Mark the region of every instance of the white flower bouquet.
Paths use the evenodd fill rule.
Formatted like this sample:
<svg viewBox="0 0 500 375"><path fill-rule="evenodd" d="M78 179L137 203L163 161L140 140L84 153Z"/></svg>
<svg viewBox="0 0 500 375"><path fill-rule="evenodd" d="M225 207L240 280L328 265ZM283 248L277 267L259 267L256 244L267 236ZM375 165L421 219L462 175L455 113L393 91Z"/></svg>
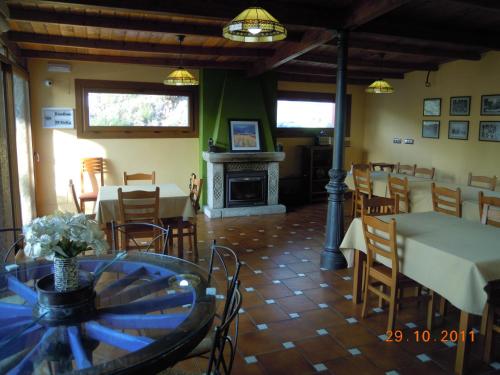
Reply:
<svg viewBox="0 0 500 375"><path fill-rule="evenodd" d="M108 245L103 232L95 221L89 219L83 214L76 214L60 212L56 212L55 214L37 218L23 228L23 232L25 239L24 253L31 258L44 257L50 260L54 258L71 258L75 257L80 253L87 250L93 250L98 254L108 249Z"/></svg>

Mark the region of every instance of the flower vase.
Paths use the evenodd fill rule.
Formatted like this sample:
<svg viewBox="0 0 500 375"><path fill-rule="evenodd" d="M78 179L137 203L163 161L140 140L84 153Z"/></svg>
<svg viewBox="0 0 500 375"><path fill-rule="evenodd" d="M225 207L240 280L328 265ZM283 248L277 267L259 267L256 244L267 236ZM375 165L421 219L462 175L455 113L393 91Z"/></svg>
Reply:
<svg viewBox="0 0 500 375"><path fill-rule="evenodd" d="M65 292L74 290L78 288L79 280L78 263L76 257L65 258L59 257L54 257L54 287L57 292Z"/></svg>

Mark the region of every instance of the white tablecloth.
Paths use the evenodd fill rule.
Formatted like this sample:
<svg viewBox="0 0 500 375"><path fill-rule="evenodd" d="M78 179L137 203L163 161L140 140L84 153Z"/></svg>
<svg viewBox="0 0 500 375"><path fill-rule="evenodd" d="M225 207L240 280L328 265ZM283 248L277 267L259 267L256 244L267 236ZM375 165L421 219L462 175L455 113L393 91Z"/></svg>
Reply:
<svg viewBox="0 0 500 375"><path fill-rule="evenodd" d="M397 223L397 238L400 266L400 272L443 296L456 307L467 312L480 315L486 301L486 294L483 289L489 281L500 279L500 229L467 220L433 212L380 216L385 222L395 216ZM354 249L367 253L364 240L361 219L357 218L351 224L341 245L341 250L346 258L349 266L353 265Z"/></svg>
<svg viewBox="0 0 500 375"><path fill-rule="evenodd" d="M160 185L138 185L116 186L105 186L101 187L97 198L96 211L96 219L99 224L104 224L118 219L119 215L118 196L118 188L121 187L123 191L132 191L136 190L153 191L158 186L160 189L159 214L160 218L167 218L182 217L186 220L195 216L195 212L192 206L188 195L181 190L176 184L161 184Z"/></svg>

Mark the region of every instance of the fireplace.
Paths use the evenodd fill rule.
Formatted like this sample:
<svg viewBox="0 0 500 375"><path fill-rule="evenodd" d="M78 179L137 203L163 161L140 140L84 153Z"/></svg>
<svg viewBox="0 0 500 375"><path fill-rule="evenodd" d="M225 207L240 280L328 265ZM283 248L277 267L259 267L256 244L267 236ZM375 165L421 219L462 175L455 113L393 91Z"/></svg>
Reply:
<svg viewBox="0 0 500 375"><path fill-rule="evenodd" d="M225 175L226 192L225 201L225 207L242 207L261 206L267 204L267 171L227 171Z"/></svg>

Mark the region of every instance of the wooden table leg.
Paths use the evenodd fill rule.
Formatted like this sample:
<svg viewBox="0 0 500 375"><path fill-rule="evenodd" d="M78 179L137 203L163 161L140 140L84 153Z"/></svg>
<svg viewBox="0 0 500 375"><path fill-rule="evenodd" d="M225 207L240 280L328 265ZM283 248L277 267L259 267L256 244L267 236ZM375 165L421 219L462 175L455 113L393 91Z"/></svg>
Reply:
<svg viewBox="0 0 500 375"><path fill-rule="evenodd" d="M358 304L361 302L362 292L363 270L363 264L366 259L366 254L358 250L354 250L355 253L354 258L354 264L353 287L353 299L352 297L353 304Z"/></svg>
<svg viewBox="0 0 500 375"><path fill-rule="evenodd" d="M179 217L178 220L177 230L178 238L178 257L183 260L183 217Z"/></svg>
<svg viewBox="0 0 500 375"><path fill-rule="evenodd" d="M469 334L470 318L470 314L462 310L460 314L460 319L458 333L459 331L459 337L465 338L465 340L458 340L457 351L455 365L455 369L454 373L458 375L462 375L466 373L465 372L468 360L468 356L470 349L471 344ZM461 332L465 332L466 333L462 336Z"/></svg>
<svg viewBox="0 0 500 375"><path fill-rule="evenodd" d="M437 295L434 291L430 290L429 293L429 297L427 311L427 330L431 331L433 327L434 318L436 303L436 299Z"/></svg>

